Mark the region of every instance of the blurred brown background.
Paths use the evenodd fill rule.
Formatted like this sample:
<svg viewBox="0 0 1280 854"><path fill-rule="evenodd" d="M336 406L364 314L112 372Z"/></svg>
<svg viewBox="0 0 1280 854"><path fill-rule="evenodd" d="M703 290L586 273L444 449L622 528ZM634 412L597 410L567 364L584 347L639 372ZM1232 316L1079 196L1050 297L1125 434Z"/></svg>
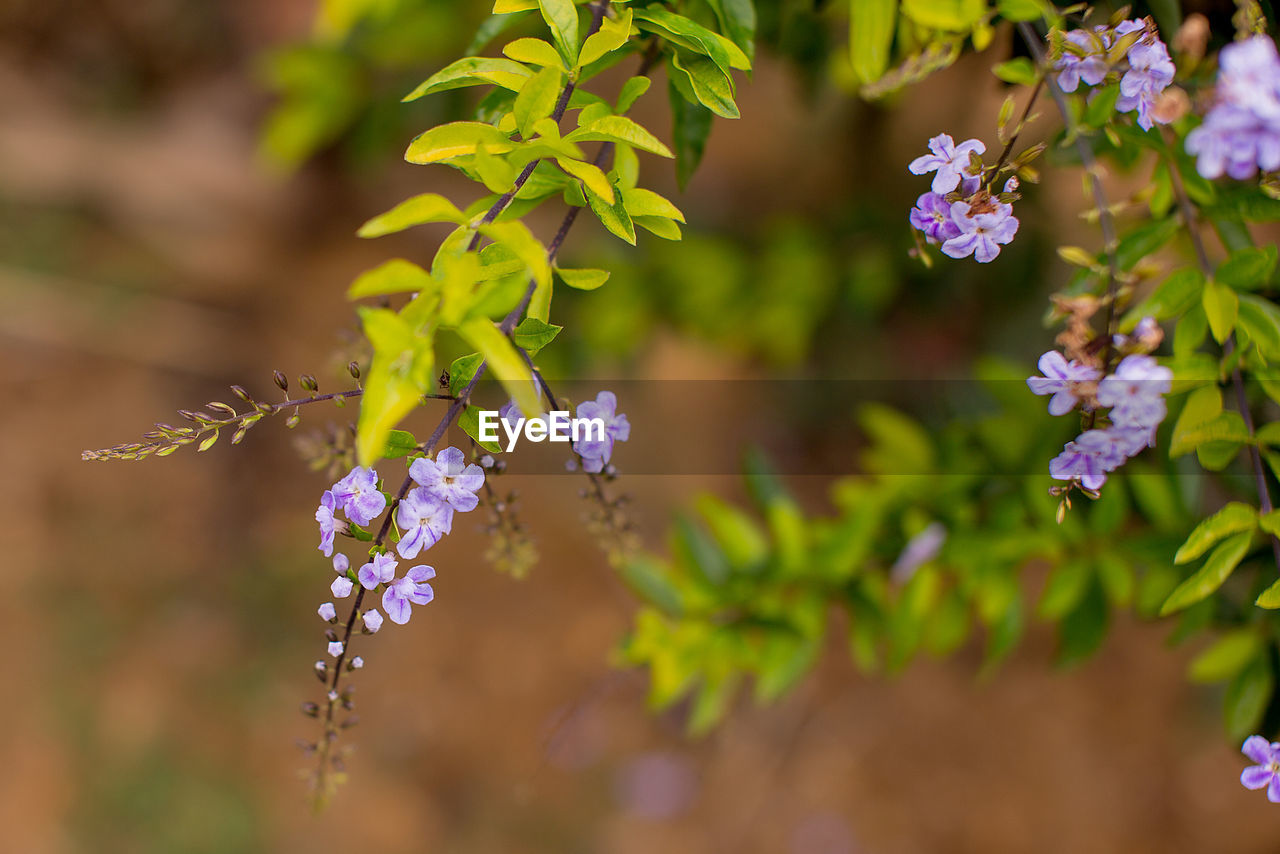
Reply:
<svg viewBox="0 0 1280 854"><path fill-rule="evenodd" d="M0 6L0 462L7 573L4 728L0 731L0 849L16 852L612 852L1181 852L1274 850L1275 808L1234 783L1243 762L1219 732L1215 695L1182 681L1189 650L1167 651L1162 627L1121 624L1095 660L1069 673L1051 672L1049 634L1039 629L994 679L977 681L978 650L884 681L857 677L834 630L829 656L792 697L772 708L743 704L711 738L687 740L679 716L646 713L644 674L611 670L608 651L627 628L631 602L579 524L584 508L571 477L518 480L543 560L524 582L495 573L478 556L484 540L469 517L432 553L438 599L407 625L361 640L352 779L323 816L307 811L297 740L315 729L296 709L319 692L310 665L324 650L315 605L328 598L329 566L315 551L312 512L326 480L305 470L282 423L262 423L243 444L138 463L81 463L80 450L129 440L178 409L222 398L233 381L268 395L270 368L316 373L330 391L350 311L342 292L354 274L386 258L393 248L356 240L354 227L406 194L458 186L451 176L398 163L398 150L369 166L324 152L291 176L265 164L258 140L271 100L261 85L259 52L308 35L311 1L9 0ZM792 70L768 58L741 92L742 121L720 124L684 207L693 223L748 240L755 217L817 214L858 187L891 188L876 201L895 219L920 189L892 170L941 126L985 134L1003 95L985 70L1008 42L998 40L991 57L974 58L910 92L892 112L871 112L834 91L803 101ZM829 342L925 373L992 341L972 320L982 306L959 288L904 299L872 343ZM760 366L661 323L626 358L597 369L646 377L750 377ZM731 479L639 477L624 481L649 546L659 549L670 510L700 487L735 493ZM1093 239L1073 218L1079 182L1069 174L1039 191L1039 214ZM1023 316L1034 319L1051 282L1028 285L995 266L965 283L1035 292ZM715 421L672 416L689 443L721 441ZM589 254L601 235L586 224L566 251ZM430 236L408 235L393 251L427 255ZM796 487L818 509L827 484L805 480ZM487 4L457 4L457 17L475 21ZM447 59L431 54L416 65L423 77ZM649 112L661 128L661 97ZM783 152L803 153L781 170Z"/></svg>

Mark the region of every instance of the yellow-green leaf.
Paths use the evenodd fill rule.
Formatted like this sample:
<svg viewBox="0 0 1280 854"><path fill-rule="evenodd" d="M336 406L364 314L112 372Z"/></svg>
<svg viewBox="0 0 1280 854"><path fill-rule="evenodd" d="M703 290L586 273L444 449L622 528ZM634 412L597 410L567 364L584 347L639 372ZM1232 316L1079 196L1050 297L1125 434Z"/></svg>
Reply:
<svg viewBox="0 0 1280 854"><path fill-rule="evenodd" d="M657 155L670 158L674 155L658 138L631 119L623 116L605 116L573 131L565 136L565 140L570 142L591 141L598 141L623 143Z"/></svg>
<svg viewBox="0 0 1280 854"><path fill-rule="evenodd" d="M603 224L609 231L632 245L636 244L635 230L630 216L627 212L620 192L615 194L615 200L611 203L593 192L590 187L585 187L587 200L591 208Z"/></svg>
<svg viewBox="0 0 1280 854"><path fill-rule="evenodd" d="M897 17L898 0L850 0L850 33L849 50L854 73L860 83L872 83L879 79L887 69Z"/></svg>
<svg viewBox="0 0 1280 854"><path fill-rule="evenodd" d="M356 450L359 464L366 466L374 464L385 448L391 430L420 403L422 394L429 390L433 381L434 354L432 328L414 331L397 313L387 309L362 307L358 308L365 332L374 349L370 370L365 378L357 427Z"/></svg>
<svg viewBox="0 0 1280 854"><path fill-rule="evenodd" d="M435 289L436 282L427 272L417 265L404 259L395 258L361 274L356 279L349 288L347 295L349 300L395 293L431 291Z"/></svg>
<svg viewBox="0 0 1280 854"><path fill-rule="evenodd" d="M491 125L478 122L453 122L430 129L412 140L405 156L406 161L417 164L428 164L446 161L456 157L474 154L478 146L483 146L491 153L500 154L512 151L516 146L505 133Z"/></svg>
<svg viewBox="0 0 1280 854"><path fill-rule="evenodd" d="M1171 435L1170 456L1179 456L1194 451L1195 443L1188 440L1193 431L1217 417L1221 413L1223 408L1220 390L1214 385L1199 388L1189 394Z"/></svg>
<svg viewBox="0 0 1280 854"><path fill-rule="evenodd" d="M740 118L740 113L734 100L734 93L731 79L709 58L677 49L671 56L670 67L682 74L698 101L716 114L726 118Z"/></svg>
<svg viewBox="0 0 1280 854"><path fill-rule="evenodd" d="M1210 683L1223 681L1236 675L1252 660L1262 647L1262 639L1253 628L1245 628L1226 633L1193 659L1188 666L1187 676L1190 681L1198 683Z"/></svg>
<svg viewBox="0 0 1280 854"><path fill-rule="evenodd" d="M533 417L545 411L529 367L508 337L504 335L494 323L485 318L474 318L463 323L458 329L458 333L469 345L482 354L488 367L526 417Z"/></svg>
<svg viewBox="0 0 1280 854"><path fill-rule="evenodd" d="M647 216L662 217L684 223L685 218L681 211L671 202L657 193L643 188L622 190L623 199L627 212L633 217Z"/></svg>
<svg viewBox="0 0 1280 854"><path fill-rule="evenodd" d="M622 47L627 42L632 25L632 10L628 8L616 18L605 18L599 30L587 38L582 47L577 63L579 67L585 66Z"/></svg>
<svg viewBox="0 0 1280 854"><path fill-rule="evenodd" d="M430 77L402 99L407 103L429 94L474 85L492 84L517 92L532 73L522 64L506 59L485 57L466 57L453 63Z"/></svg>
<svg viewBox="0 0 1280 854"><path fill-rule="evenodd" d="M1247 532L1230 537L1216 547L1199 570L1176 587L1161 608L1160 615L1165 616L1190 606L1206 598L1218 589L1232 573L1248 552L1253 533Z"/></svg>
<svg viewBox="0 0 1280 854"><path fill-rule="evenodd" d="M599 168L592 164L567 158L557 158L558 165L568 174L580 180L593 192L605 200L611 206L614 202L614 189L607 176Z"/></svg>
<svg viewBox="0 0 1280 854"><path fill-rule="evenodd" d="M580 290L593 290L605 284L610 276L609 271L600 269L576 269L556 268L555 272L567 286Z"/></svg>
<svg viewBox="0 0 1280 854"><path fill-rule="evenodd" d="M1256 509L1250 505L1239 502L1230 502L1214 514L1198 524L1179 549L1174 558L1174 564L1183 564L1200 557L1212 546L1226 536L1246 531L1252 531L1258 523L1258 515Z"/></svg>
<svg viewBox="0 0 1280 854"><path fill-rule="evenodd" d="M554 47L543 39L529 38L520 38L503 47L503 53L512 59L544 67L552 67L564 70L563 60Z"/></svg>
<svg viewBox="0 0 1280 854"><path fill-rule="evenodd" d="M526 139L531 137L534 124L551 116L561 91L563 78L560 70L554 66L542 69L527 82L518 95L513 106L513 114L522 136Z"/></svg>
<svg viewBox="0 0 1280 854"><path fill-rule="evenodd" d="M539 0L538 4L543 18L551 31L554 40L568 66L573 67L577 62L579 44L578 39L579 20L577 11L572 0Z"/></svg>
<svg viewBox="0 0 1280 854"><path fill-rule="evenodd" d="M432 193L426 193L409 198L386 212L370 219L361 226L357 233L360 237L371 238L397 232L416 225L437 222L448 222L459 224L465 221L465 217L455 205L443 196Z"/></svg>
<svg viewBox="0 0 1280 854"><path fill-rule="evenodd" d="M1207 316L1212 334L1218 343L1223 343L1231 333L1235 326L1239 307L1239 298L1229 286L1211 279L1205 283L1202 299L1203 306Z"/></svg>

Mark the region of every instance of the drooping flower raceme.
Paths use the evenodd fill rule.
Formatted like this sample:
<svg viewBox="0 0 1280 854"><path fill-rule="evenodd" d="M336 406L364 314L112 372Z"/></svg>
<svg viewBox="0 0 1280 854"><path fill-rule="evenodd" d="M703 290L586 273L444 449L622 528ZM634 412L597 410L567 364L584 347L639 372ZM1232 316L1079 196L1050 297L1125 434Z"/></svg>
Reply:
<svg viewBox="0 0 1280 854"><path fill-rule="evenodd" d="M1220 52L1215 104L1206 115L1203 124L1186 135L1186 150L1197 157L1197 171L1206 178L1215 179L1225 174L1240 180L1252 177L1258 170L1267 171L1280 170L1280 56L1272 39L1264 34L1224 46Z"/></svg>
<svg viewBox="0 0 1280 854"><path fill-rule="evenodd" d="M375 470L364 467L356 467L346 476L333 485L331 490L335 500L342 508L348 519L359 525L366 525L375 517L381 514L386 506L386 498L377 488L378 477Z"/></svg>
<svg viewBox="0 0 1280 854"><path fill-rule="evenodd" d="M1159 37L1153 23L1146 19L1135 19L1120 22L1112 29L1105 27L1073 30L1065 33L1062 55L1054 62L1057 84L1064 92L1074 92L1081 83L1091 86L1098 86L1106 82L1111 72L1107 53L1121 40L1136 34L1125 52L1125 67L1119 81L1120 90L1116 103L1118 112L1136 112L1138 125L1149 131L1159 119L1153 111L1160 96L1173 81L1175 68L1165 44Z"/></svg>
<svg viewBox="0 0 1280 854"><path fill-rule="evenodd" d="M430 548L451 530L453 509L440 498L420 487L410 491L401 502L396 514L396 522L403 533L396 549L402 558L412 559L422 550Z"/></svg>
<svg viewBox="0 0 1280 854"><path fill-rule="evenodd" d="M423 565L411 568L405 576L390 583L383 595L382 604L388 618L394 623L403 625L408 622L411 616L411 604L425 605L432 601L434 594L432 587L427 582L436 575L433 567Z"/></svg>
<svg viewBox="0 0 1280 854"><path fill-rule="evenodd" d="M1274 803L1280 803L1280 743L1269 743L1263 736L1253 735L1246 739L1242 747L1242 753L1258 764L1244 768L1240 778L1241 784L1251 790L1266 788L1268 800Z"/></svg>
<svg viewBox="0 0 1280 854"><path fill-rule="evenodd" d="M614 393L602 390L594 401L586 401L578 405L575 416L580 419L598 419L604 423L603 435L596 435L589 432L573 444L574 451L582 458L584 471L595 473L601 472L610 459L615 442L629 440L630 426L626 415L616 412L617 402Z"/></svg>
<svg viewBox="0 0 1280 854"><path fill-rule="evenodd" d="M1075 360L1068 361L1062 354L1054 349L1043 354L1037 364L1043 376L1028 378L1027 384L1035 395L1052 395L1048 407L1049 413L1056 416L1065 414L1075 408L1079 401L1080 384L1094 382L1101 378L1101 373L1095 368L1082 364Z"/></svg>
<svg viewBox="0 0 1280 854"><path fill-rule="evenodd" d="M468 465L462 451L453 446L439 452L435 460L424 457L414 461L410 467L410 477L421 487L447 504L455 511L467 512L477 507L478 499L476 493L484 484L484 473L480 466L473 464Z"/></svg>
<svg viewBox="0 0 1280 854"><path fill-rule="evenodd" d="M1000 254L1000 245L1010 243L1018 230L1019 220L1012 216L1012 205L999 202L981 193L974 201L956 201L951 207L952 220L960 230L960 234L945 241L940 251L952 258L962 258L971 255L980 263L988 263Z"/></svg>
<svg viewBox="0 0 1280 854"><path fill-rule="evenodd" d="M983 154L986 146L979 139L970 139L956 145L949 134L940 134L930 140L928 146L931 153L917 158L907 166L912 174L920 175L935 172L931 188L934 193L941 194L949 193L957 188L965 177L974 174L971 170L970 153Z"/></svg>

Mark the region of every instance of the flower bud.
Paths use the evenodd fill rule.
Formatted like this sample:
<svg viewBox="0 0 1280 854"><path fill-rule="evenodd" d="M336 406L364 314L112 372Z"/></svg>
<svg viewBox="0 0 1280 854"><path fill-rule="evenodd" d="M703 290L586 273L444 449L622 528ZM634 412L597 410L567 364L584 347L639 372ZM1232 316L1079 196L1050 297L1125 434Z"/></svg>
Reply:
<svg viewBox="0 0 1280 854"><path fill-rule="evenodd" d="M273 373L273 381L281 390L287 392L289 385L288 380L285 374L279 370L275 370Z"/></svg>

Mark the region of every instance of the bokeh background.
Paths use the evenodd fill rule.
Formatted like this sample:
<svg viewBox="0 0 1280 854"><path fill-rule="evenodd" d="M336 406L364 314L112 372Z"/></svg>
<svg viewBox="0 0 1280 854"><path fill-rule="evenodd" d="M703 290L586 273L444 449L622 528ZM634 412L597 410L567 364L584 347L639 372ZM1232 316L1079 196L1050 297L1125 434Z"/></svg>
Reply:
<svg viewBox="0 0 1280 854"><path fill-rule="evenodd" d="M240 383L268 396L271 369L318 375L323 389L337 389L355 325L343 290L354 275L391 255L429 259L435 235L414 232L374 244L354 238L357 224L413 192L463 190L448 170L406 166L399 157L410 135L465 108L465 91L401 106L398 95L460 53L486 15L488 3L429 0L315 4L312 0L6 0L0 8L0 445L6 586L0 825L11 852L614 852L1257 852L1274 850L1274 808L1234 784L1243 762L1221 733L1215 693L1183 681L1191 649L1169 649L1166 626L1121 621L1095 658L1064 672L1052 667L1053 636L1040 627L999 671L981 679L977 644L947 661L922 661L892 680L857 675L835 630L824 662L784 701L762 709L744 699L711 736L689 739L680 710L655 717L645 710L646 676L609 663L635 605L583 528L578 479L509 475L543 558L524 581L494 572L481 558L485 539L468 518L435 551L437 601L406 626L362 643L351 781L323 815L308 811L298 741L315 728L297 709L319 691L310 665L324 650L315 606L327 596L329 565L314 552L313 508L327 480L307 469L283 423L260 424L243 444L137 463L81 463L79 451L123 441ZM772 379L891 375L902 380L965 376L981 352L1032 364L1050 335L1040 324L1046 296L1066 276L1053 243L1093 243L1076 174L1052 174L1019 205L1024 230L995 265L951 264L929 271L910 259L905 213L922 186L903 165L939 128L987 138L1004 93L987 69L1012 49L1007 30L985 52L874 108L845 92L826 48L843 40L839 14L785 1L759 4L770 44L738 96L744 118L716 125L702 169L679 196L668 163L643 164L691 220L683 243L621 247L587 220L572 235L563 256L575 266L609 265L615 278L599 292L558 296L556 311L571 333L545 353L550 374L578 379ZM660 550L671 513L700 489L738 495L733 477L623 476L645 544ZM707 411L648 411L644 429L709 449L735 437ZM852 455L851 417L797 426L795 436ZM809 508L822 509L830 479L805 476L790 484ZM664 98L656 87L640 115L664 134ZM299 434L350 415L334 410L306 413ZM1141 176L1114 175L1114 194L1142 184Z"/></svg>

